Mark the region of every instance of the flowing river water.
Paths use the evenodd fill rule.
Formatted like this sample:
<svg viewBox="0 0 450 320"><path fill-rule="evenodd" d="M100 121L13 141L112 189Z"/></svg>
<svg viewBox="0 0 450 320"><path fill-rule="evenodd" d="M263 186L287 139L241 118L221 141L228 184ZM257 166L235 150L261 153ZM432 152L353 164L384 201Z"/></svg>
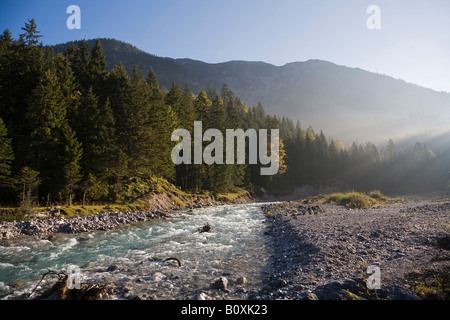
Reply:
<svg viewBox="0 0 450 320"><path fill-rule="evenodd" d="M146 299L190 299L203 292L214 298L239 299L246 299L249 293L256 291L262 284L266 275L270 251L264 231L265 227L265 218L258 204L241 204L204 208L181 212L172 218L139 223L109 231L85 233L76 235L60 234L51 240L38 240L31 242L14 241L0 246L0 299L16 299L31 292L48 268L59 271L74 265L80 268L81 282L112 284L116 289L111 299L129 299L137 296ZM211 289L209 285L222 276L228 278L228 291ZM56 278L47 275L41 285L42 290L55 282ZM211 231L202 233L192 233L207 223L211 224ZM174 261L162 261L170 256L181 260L181 267ZM237 278L246 277L246 283L242 284Z"/></svg>

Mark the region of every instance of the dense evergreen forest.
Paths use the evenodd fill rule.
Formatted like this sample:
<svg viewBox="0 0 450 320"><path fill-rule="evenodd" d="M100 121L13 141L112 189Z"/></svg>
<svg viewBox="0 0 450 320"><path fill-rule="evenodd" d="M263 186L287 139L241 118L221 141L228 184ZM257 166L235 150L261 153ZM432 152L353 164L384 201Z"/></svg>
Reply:
<svg viewBox="0 0 450 320"><path fill-rule="evenodd" d="M266 114L262 105L248 106L224 84L221 88L206 88L195 96L188 85L173 83L170 89L164 91L159 88L156 74L151 70L126 70L123 64L117 65L108 73L103 47L99 39L92 48L84 41L69 46L64 54L54 54L51 48L43 48L34 19L26 23L18 40L6 29L0 37L0 200L5 205L49 205L58 203L125 202L137 199L155 189L155 179L163 178L187 191L221 193L243 188L257 195L264 191L276 194L287 193L302 185L333 185L348 189L364 190L378 189L387 193L428 192L447 188L450 168L450 147L437 153L418 141L410 150L401 150L387 137L385 146L380 150L371 142L355 143L348 147L337 141L289 119ZM274 176L260 176L260 165L172 164L171 151L176 143L171 141L171 134L177 128L192 129L195 120L203 121L203 131L209 128L226 129L280 129L280 148L281 164L279 173Z"/></svg>

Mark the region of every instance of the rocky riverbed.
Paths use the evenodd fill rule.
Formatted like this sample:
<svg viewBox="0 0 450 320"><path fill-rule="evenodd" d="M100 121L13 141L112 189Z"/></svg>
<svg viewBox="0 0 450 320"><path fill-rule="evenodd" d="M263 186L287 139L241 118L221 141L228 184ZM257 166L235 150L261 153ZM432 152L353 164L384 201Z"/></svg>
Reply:
<svg viewBox="0 0 450 320"><path fill-rule="evenodd" d="M230 203L229 201L207 197L200 198L195 196L182 198L182 206L178 205L170 198L166 194L162 194L152 198L152 209L147 211L116 211L106 212L85 216L65 217L58 214L55 217L52 209L49 213L49 217L19 221L8 222L0 221L0 240L10 240L19 237L26 236L30 236L41 239L51 237L57 233L67 233L76 234L85 232L102 231L111 230L124 225L166 217L180 210L186 210ZM249 196L245 195L234 200L233 203L246 203L252 200ZM58 210L53 211L58 212Z"/></svg>
<svg viewBox="0 0 450 320"><path fill-rule="evenodd" d="M155 277L153 286L169 286L172 293L175 287L185 299L232 299L236 297L254 299L414 299L422 298L433 299L449 299L450 249L450 201L408 200L376 208L360 210L337 205L297 201L260 204L267 219L256 218L256 225L263 223L257 234L264 235L257 243L258 253L254 258L245 258L246 264L238 274L223 270L226 259L215 268L213 273L204 275L207 289L192 290L186 287L189 265L184 264L191 260L185 257L180 275L169 277ZM172 211L153 210L136 212L107 212L89 216L69 218L61 217L15 222L0 222L0 232L6 245L17 238L26 237L33 239L52 239L56 233L79 233L102 230L110 230L127 224L165 217ZM112 265L97 272L93 262L94 273L117 275L134 281L127 281L129 292L148 290L148 279L139 275L134 279L133 266L137 264L137 270L146 274L155 270L141 270L146 265L132 259L131 266L123 267ZM367 269L370 265L380 267L381 290L367 290ZM245 284L249 265L260 264L262 278L261 285L251 287ZM116 297L128 299L128 295L120 291L124 286L120 284L112 291ZM226 235L231 226L216 227L217 236ZM143 237L150 241L148 227L144 231ZM210 244L212 238L202 240L202 245ZM184 249L179 252L173 248L175 257L181 255ZM135 233L124 230L125 234L136 237ZM150 295L136 293L132 296L146 297ZM142 249L134 248L141 259ZM168 266L169 273L178 272L177 267L173 270ZM240 267L239 258L236 263L232 268ZM219 251L217 261L224 259ZM203 216L194 225L203 223ZM268 257L261 257L262 248ZM187 240L182 240L179 245L184 246ZM215 281L207 280L211 277L218 277ZM91 272L87 266L82 272ZM191 261L195 269L197 261ZM79 243L72 239L69 244ZM129 283L140 287L134 289ZM129 245L135 246L132 238ZM161 298L156 290L156 299ZM216 204L212 202L203 206Z"/></svg>
<svg viewBox="0 0 450 320"><path fill-rule="evenodd" d="M272 237L273 255L271 259L271 266L276 272L269 278L265 287L252 297L259 299L418 299L417 293L420 286L424 286L422 298L449 299L450 243L450 202L435 202L427 200L408 200L376 208L360 210L329 204L305 204L301 202L287 202L262 206L270 222L267 234ZM366 282L368 277L366 270L369 265L377 265L380 269L382 289L377 290L367 290ZM430 283L431 278L438 289L425 288Z"/></svg>

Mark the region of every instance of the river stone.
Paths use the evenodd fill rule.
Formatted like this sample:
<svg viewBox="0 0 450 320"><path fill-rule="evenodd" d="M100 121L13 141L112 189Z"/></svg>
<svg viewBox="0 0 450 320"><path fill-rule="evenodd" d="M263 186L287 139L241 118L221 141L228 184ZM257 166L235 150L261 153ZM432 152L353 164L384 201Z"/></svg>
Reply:
<svg viewBox="0 0 450 320"><path fill-rule="evenodd" d="M220 289L226 290L227 289L228 281L226 277L218 277L220 278L216 280L212 283L210 284L211 288Z"/></svg>
<svg viewBox="0 0 450 320"><path fill-rule="evenodd" d="M198 293L196 296L195 295L193 299L196 300L212 300L212 298L205 293L203 292Z"/></svg>
<svg viewBox="0 0 450 320"><path fill-rule="evenodd" d="M5 233L4 231L1 238L6 240L10 240L13 236L11 232L7 231Z"/></svg>
<svg viewBox="0 0 450 320"><path fill-rule="evenodd" d="M118 270L118 269L117 265L113 265L109 266L106 270L106 272L112 272Z"/></svg>
<svg viewBox="0 0 450 320"><path fill-rule="evenodd" d="M278 280L274 280L268 283L268 287L269 286L273 288L281 288L286 286L287 284L287 282L286 281L281 279L276 279Z"/></svg>
<svg viewBox="0 0 450 320"><path fill-rule="evenodd" d="M319 300L316 294L315 294L309 290L307 290L300 293L298 298L301 300Z"/></svg>
<svg viewBox="0 0 450 320"><path fill-rule="evenodd" d="M167 277L163 274L159 272L155 272L152 276L153 280L156 281L160 281L164 279L165 278Z"/></svg>
<svg viewBox="0 0 450 320"><path fill-rule="evenodd" d="M237 284L243 285L247 283L247 279L243 276L241 276L237 278L236 281Z"/></svg>
<svg viewBox="0 0 450 320"><path fill-rule="evenodd" d="M91 268L95 267L95 263L91 261L89 262L88 262L81 267L83 268Z"/></svg>
<svg viewBox="0 0 450 320"><path fill-rule="evenodd" d="M382 289L378 291L378 295L383 299L402 300L421 300L420 298L408 289L402 286L395 285L393 286L386 286L382 287Z"/></svg>
<svg viewBox="0 0 450 320"><path fill-rule="evenodd" d="M58 239L57 238L55 235L51 235L47 237L47 240L53 242L54 242Z"/></svg>

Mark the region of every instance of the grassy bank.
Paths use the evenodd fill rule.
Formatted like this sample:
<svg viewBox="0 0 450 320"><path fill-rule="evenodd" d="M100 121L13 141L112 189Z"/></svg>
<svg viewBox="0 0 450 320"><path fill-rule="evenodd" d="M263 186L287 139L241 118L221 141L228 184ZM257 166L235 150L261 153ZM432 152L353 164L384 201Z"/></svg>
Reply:
<svg viewBox="0 0 450 320"><path fill-rule="evenodd" d="M136 210L138 206L132 204L128 205L116 204L109 204L105 205L86 205L58 206L54 207L59 211L60 216L68 217L85 216L102 212L117 211L131 211ZM17 207L19 208L0 208L0 221L21 221L36 218L41 218L49 216L49 212L53 208L49 207L38 207L26 208L28 209Z"/></svg>
<svg viewBox="0 0 450 320"><path fill-rule="evenodd" d="M308 198L308 202L312 202L315 201L323 203L328 203L340 205L345 206L350 208L365 209L371 208L375 206L382 206L391 202L392 200L379 191L375 190L368 193L354 192L356 191L345 193L336 193L325 195L320 195Z"/></svg>
<svg viewBox="0 0 450 320"><path fill-rule="evenodd" d="M163 179L155 179L152 184L152 191L134 200L127 203L111 203L83 205L79 204L74 204L70 206L62 204L55 204L54 208L59 211L60 215L66 217L85 216L105 212L109 212L120 211L124 212L131 211L142 211L161 208L186 208L195 206L200 206L204 203L211 204L211 200L217 201L217 204L224 203L232 203L237 201L242 198L250 197L249 192L243 189L237 189L232 192L227 193L213 194L208 192L200 193L191 193L183 191L167 181ZM14 221L48 217L52 207L41 207L38 206L30 208L16 207L0 208L0 221Z"/></svg>

